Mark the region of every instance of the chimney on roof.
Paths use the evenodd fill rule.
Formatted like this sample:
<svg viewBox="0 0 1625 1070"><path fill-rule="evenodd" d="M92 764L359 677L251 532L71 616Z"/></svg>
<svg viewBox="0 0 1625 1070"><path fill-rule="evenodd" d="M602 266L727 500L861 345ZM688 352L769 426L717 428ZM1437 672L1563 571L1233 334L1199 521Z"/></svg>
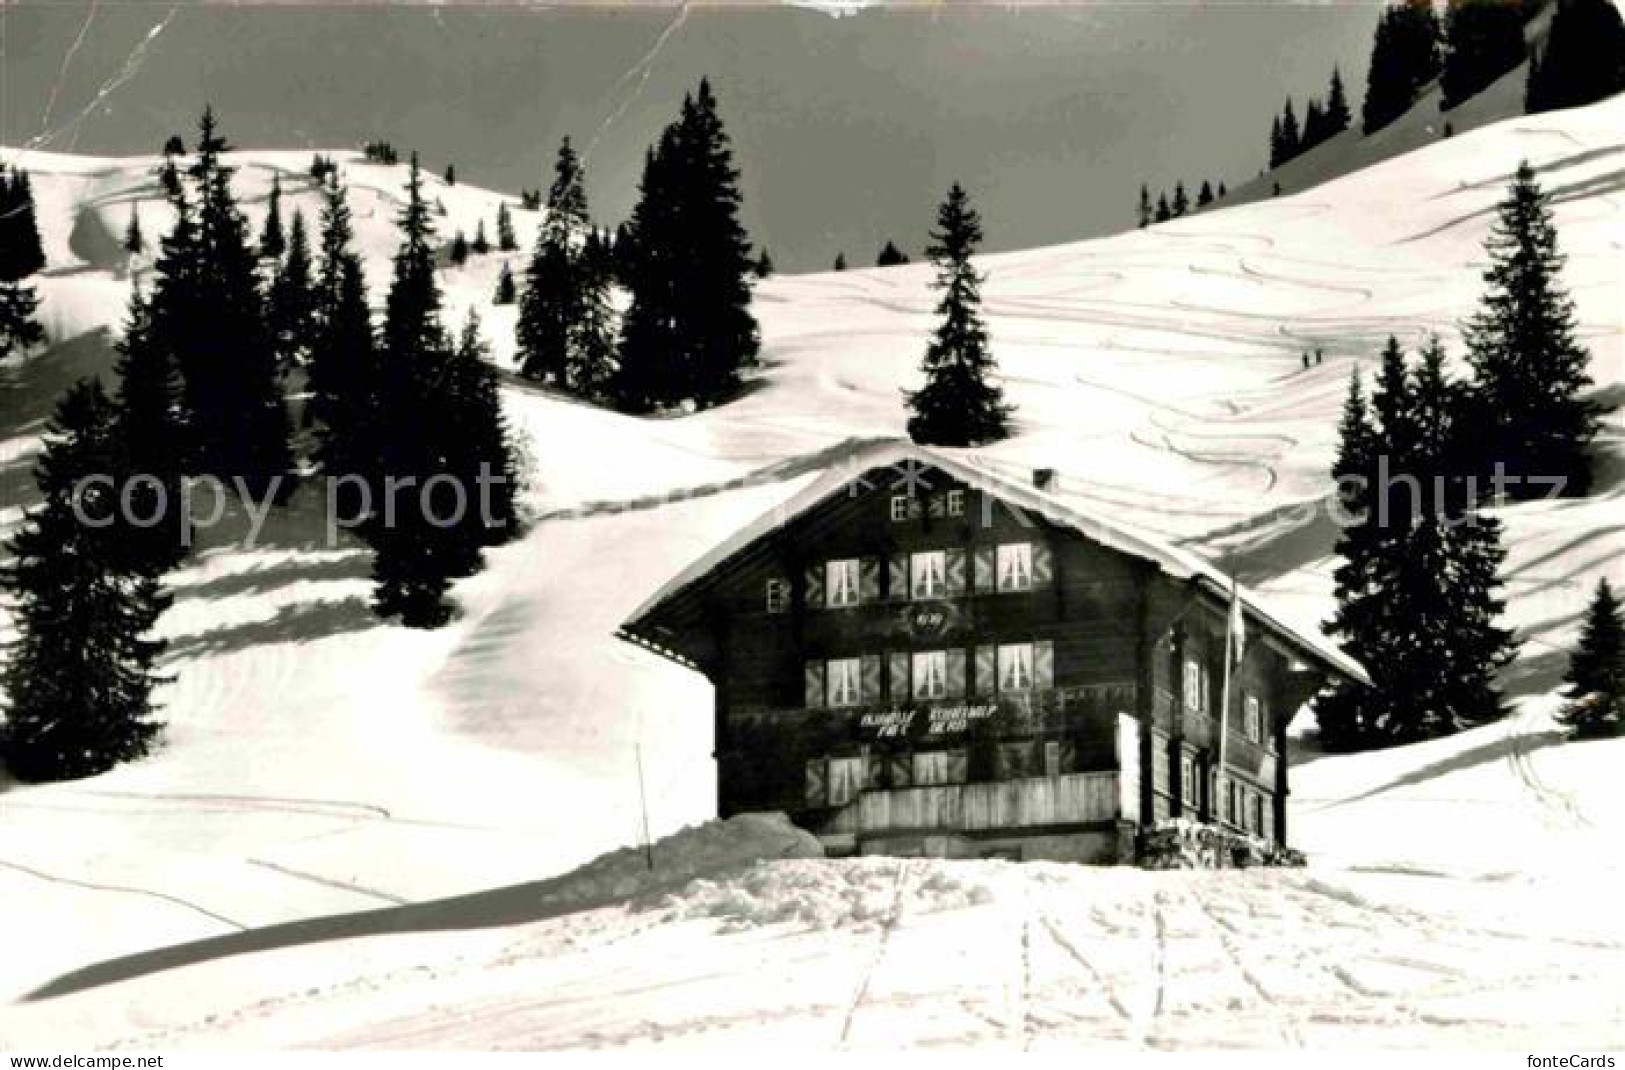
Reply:
<svg viewBox="0 0 1625 1070"><path fill-rule="evenodd" d="M1049 491L1055 489L1057 478L1056 469L1047 467L1033 469L1032 476L1032 481L1034 488L1043 491Z"/></svg>

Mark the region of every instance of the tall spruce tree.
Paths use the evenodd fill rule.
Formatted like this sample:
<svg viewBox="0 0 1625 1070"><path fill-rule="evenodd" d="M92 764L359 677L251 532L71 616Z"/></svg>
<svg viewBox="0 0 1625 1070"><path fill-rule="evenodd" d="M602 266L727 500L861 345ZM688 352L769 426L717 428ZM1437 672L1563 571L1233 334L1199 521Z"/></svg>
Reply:
<svg viewBox="0 0 1625 1070"><path fill-rule="evenodd" d="M212 110L204 111L195 161L188 173L195 190L196 203L184 192L173 199L177 220L157 264L152 313L154 338L172 353L183 380L187 420L197 469L227 479L240 478L251 493L260 494L274 486L291 491L287 478L292 469L291 430L282 395L276 355L246 225L231 191L232 170L220 159L227 146L218 133Z"/></svg>
<svg viewBox="0 0 1625 1070"><path fill-rule="evenodd" d="M579 247L590 224L582 165L568 137L562 140L555 163L555 176L548 195L547 209L527 272L516 329L517 353L521 374L544 384L563 385L571 359L570 328L580 314L582 281Z"/></svg>
<svg viewBox="0 0 1625 1070"><path fill-rule="evenodd" d="M1344 85L1339 68L1334 66L1323 111L1323 119L1326 138L1333 137L1347 129L1352 121Z"/></svg>
<svg viewBox="0 0 1625 1070"><path fill-rule="evenodd" d="M897 266L906 264L910 262L909 257L899 249L893 241L887 240L877 256L876 265L882 267Z"/></svg>
<svg viewBox="0 0 1625 1070"><path fill-rule="evenodd" d="M1154 221L1158 223L1166 222L1172 218L1173 214L1168 202L1167 197L1165 193L1159 192Z"/></svg>
<svg viewBox="0 0 1625 1070"><path fill-rule="evenodd" d="M1443 61L1442 26L1431 0L1399 0L1384 11L1379 19L1370 60L1366 93L1362 107L1362 130L1368 135L1387 125L1404 113L1415 101L1425 87L1438 77Z"/></svg>
<svg viewBox="0 0 1625 1070"><path fill-rule="evenodd" d="M609 401L616 374L619 324L612 295L614 255L604 238L593 231L580 251L576 267L577 297L568 335L568 356L564 376L564 387L579 395L596 401Z"/></svg>
<svg viewBox="0 0 1625 1070"><path fill-rule="evenodd" d="M267 259L280 261L287 249L287 242L284 232L281 215L281 192L280 174L274 174L271 189L268 197L267 212L260 239L260 255Z"/></svg>
<svg viewBox="0 0 1625 1070"><path fill-rule="evenodd" d="M1573 730L1574 735L1580 738L1615 736L1625 733L1625 614L1607 579L1599 580L1586 612L1578 645L1571 655L1565 678L1564 706L1558 720Z"/></svg>
<svg viewBox="0 0 1625 1070"><path fill-rule="evenodd" d="M1148 227L1153 219L1153 208L1147 184L1142 184L1136 210L1137 226L1141 229Z"/></svg>
<svg viewBox="0 0 1625 1070"><path fill-rule="evenodd" d="M44 268L46 263L37 224L31 179L26 171L14 168L8 173L0 170L0 283L20 281Z"/></svg>
<svg viewBox="0 0 1625 1070"><path fill-rule="evenodd" d="M182 561L189 552L192 533L182 513L182 484L188 468L181 380L172 355L154 335L149 301L137 290L132 293L124 334L116 346L119 383L113 429L118 453L118 487L127 504L122 510L112 550L120 563L132 571L160 575Z"/></svg>
<svg viewBox="0 0 1625 1070"><path fill-rule="evenodd" d="M910 437L918 443L954 447L969 447L999 440L1008 436L1010 409L1004 404L1001 389L987 381L995 366L980 308L982 279L971 260L984 236L979 216L962 186L955 182L940 207L928 254L936 270L936 288L942 293L936 309L939 321L922 363L926 382L920 391L904 392L911 413L907 426Z"/></svg>
<svg viewBox="0 0 1625 1070"><path fill-rule="evenodd" d="M286 372L304 364L309 358L317 327L317 295L309 243L303 214L296 209L286 241L286 254L278 266L270 287L267 305L268 324L281 368Z"/></svg>
<svg viewBox="0 0 1625 1070"><path fill-rule="evenodd" d="M0 688L8 697L7 717L0 727L0 753L13 774L25 781L63 780L93 775L148 752L161 726L155 721L152 691L162 679L154 669L165 644L147 636L169 602L154 574L127 570L112 549L117 536L96 525L116 515L116 490L86 477L113 474L119 467L115 406L95 381L80 381L63 396L46 431L44 450L34 474L43 502L29 513L8 548L14 560L0 572L0 581L11 601L17 637L0 672Z"/></svg>
<svg viewBox="0 0 1625 1070"><path fill-rule="evenodd" d="M454 345L442 324L443 301L434 269L432 223L423 197L421 172L415 156L410 167L406 201L398 220L402 241L396 256L381 341L375 427L381 487L374 488L375 514L361 530L373 547L374 607L379 616L396 617L407 627L436 628L451 617L444 597L451 580L479 569L481 547L512 535L511 476L514 467L498 402L494 377L479 348L477 326L465 333L463 346ZM481 472L491 479L509 479L506 501L489 520L478 507ZM390 480L413 491L390 500L387 489Z"/></svg>
<svg viewBox="0 0 1625 1070"><path fill-rule="evenodd" d="M685 97L679 119L666 129L646 157L639 198L628 227L630 237L624 281L631 292L631 304L624 319L617 395L623 406L640 412L689 401L701 409L721 402L735 390L742 371L755 366L759 349L759 329L750 309L750 243L738 216L741 200L729 142L708 80L702 80L696 92Z"/></svg>
<svg viewBox="0 0 1625 1070"><path fill-rule="evenodd" d="M1518 0L1448 0L1444 28L1446 45L1441 80L1441 108L1450 109L1472 97L1525 60L1526 48L1523 33L1529 10Z"/></svg>
<svg viewBox="0 0 1625 1070"><path fill-rule="evenodd" d="M1172 206L1172 215L1176 218L1186 215L1190 207L1189 199L1182 181L1176 183L1175 191Z"/></svg>
<svg viewBox="0 0 1625 1070"><path fill-rule="evenodd" d="M382 484L378 474L382 449L378 439L377 394L382 380L361 258L352 250L353 230L346 192L336 172L329 174L324 189L319 269L315 287L315 330L309 354L307 421L317 427L316 462L333 479L357 475L374 494ZM355 515L348 503L345 515Z"/></svg>
<svg viewBox="0 0 1625 1070"><path fill-rule="evenodd" d="M1550 25L1544 53L1538 59L1531 54L1526 94L1526 110L1531 113L1588 105L1625 90L1625 20L1612 0L1558 0Z"/></svg>
<svg viewBox="0 0 1625 1070"><path fill-rule="evenodd" d="M1536 181L1533 171L1526 161L1517 170L1485 245L1490 263L1483 276L1486 287L1478 310L1463 327L1469 361L1475 376L1472 394L1486 473L1498 462L1522 481L1507 488L1513 498L1544 496L1549 485L1528 480L1563 479L1565 495L1586 495L1591 485L1590 445L1598 426L1597 408L1582 395L1591 382L1588 372L1589 354L1576 340L1573 302L1561 287L1560 273L1564 260L1558 249L1549 200Z"/></svg>
<svg viewBox="0 0 1625 1070"><path fill-rule="evenodd" d="M1205 207L1211 204L1214 199L1214 195L1212 187L1208 180L1204 180L1199 190L1196 202L1197 207Z"/></svg>
<svg viewBox="0 0 1625 1070"><path fill-rule="evenodd" d="M1350 654L1366 665L1372 685L1343 684L1316 699L1316 711L1325 745L1333 749L1353 749L1433 738L1494 718L1502 709L1493 676L1516 652L1510 633L1495 623L1501 611L1498 570L1504 558L1498 522L1482 513L1458 467L1463 409L1460 388L1444 375L1444 352L1435 339L1424 350L1418 368L1410 369L1395 340L1390 339L1369 414L1354 382L1344 412L1339 453L1334 469L1344 509L1355 518L1342 529L1337 548L1343 560L1335 573L1338 610L1329 626Z"/></svg>

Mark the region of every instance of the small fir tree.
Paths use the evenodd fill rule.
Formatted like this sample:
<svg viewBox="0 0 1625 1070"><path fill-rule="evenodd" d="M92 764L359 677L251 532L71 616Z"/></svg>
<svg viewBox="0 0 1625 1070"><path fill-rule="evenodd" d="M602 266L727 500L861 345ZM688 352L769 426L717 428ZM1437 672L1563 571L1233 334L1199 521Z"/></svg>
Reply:
<svg viewBox="0 0 1625 1070"><path fill-rule="evenodd" d="M280 174L273 175L273 181L268 200L267 212L260 240L260 255L267 259L280 261L287 248L281 216L281 193Z"/></svg>
<svg viewBox="0 0 1625 1070"><path fill-rule="evenodd" d="M940 446L967 447L996 441L1008 436L1010 409L1003 403L1002 390L988 381L995 367L980 309L982 279L971 260L983 236L980 218L961 185L954 183L940 208L928 253L936 270L936 288L942 293L936 309L939 321L922 363L926 384L918 391L905 393L910 413L907 430L915 442Z"/></svg>
<svg viewBox="0 0 1625 1070"><path fill-rule="evenodd" d="M1580 738L1617 736L1625 732L1625 614L1607 579L1599 580L1586 613L1578 645L1571 655L1565 678L1564 705L1558 719Z"/></svg>

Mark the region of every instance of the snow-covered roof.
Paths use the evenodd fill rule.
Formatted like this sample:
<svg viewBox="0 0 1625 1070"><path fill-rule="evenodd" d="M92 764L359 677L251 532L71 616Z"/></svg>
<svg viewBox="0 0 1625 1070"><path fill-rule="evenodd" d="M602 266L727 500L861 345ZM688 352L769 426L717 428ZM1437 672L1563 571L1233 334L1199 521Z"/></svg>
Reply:
<svg viewBox="0 0 1625 1070"><path fill-rule="evenodd" d="M920 446L902 439L856 444L849 454L836 457L819 477L780 505L757 518L674 576L629 615L619 634L634 639L638 624L673 596L704 579L730 558L837 494L848 494L856 481L875 469L892 469L905 479L911 465L934 467L957 480L1116 551L1157 565L1163 573L1175 579L1203 582L1225 600L1235 586L1247 615L1336 671L1358 681L1370 682L1364 668L1318 632L1295 627L1267 608L1257 596L1199 556L1154 536L1059 499L1056 495L993 470L971 452Z"/></svg>

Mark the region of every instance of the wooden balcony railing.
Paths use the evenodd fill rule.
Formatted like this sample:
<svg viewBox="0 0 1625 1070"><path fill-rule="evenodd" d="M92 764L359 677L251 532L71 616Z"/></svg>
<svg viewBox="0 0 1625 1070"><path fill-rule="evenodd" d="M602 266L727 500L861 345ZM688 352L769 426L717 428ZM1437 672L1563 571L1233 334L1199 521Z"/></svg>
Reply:
<svg viewBox="0 0 1625 1070"><path fill-rule="evenodd" d="M907 789L864 791L856 801L852 832L865 833L926 830L991 831L1094 823L1114 820L1119 814L1118 779L1114 772L1092 772L1014 780L916 787Z"/></svg>

